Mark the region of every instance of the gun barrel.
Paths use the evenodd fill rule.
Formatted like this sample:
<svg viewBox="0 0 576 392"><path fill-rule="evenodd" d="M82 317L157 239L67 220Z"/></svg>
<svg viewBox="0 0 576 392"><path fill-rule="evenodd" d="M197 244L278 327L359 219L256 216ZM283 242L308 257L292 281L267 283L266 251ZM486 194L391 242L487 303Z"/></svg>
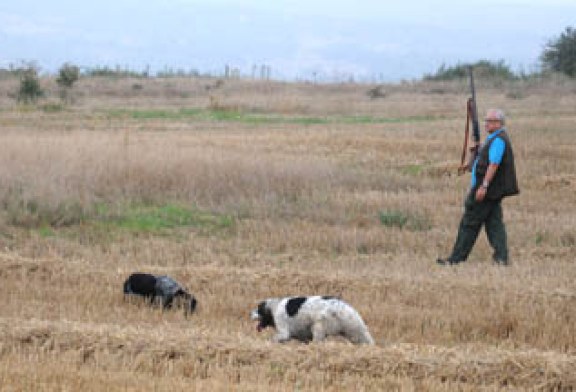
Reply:
<svg viewBox="0 0 576 392"><path fill-rule="evenodd" d="M480 132L477 111L476 96L474 83L473 72L473 67L469 65L468 71L469 69L469 76L471 95L472 93L471 102L471 110L473 131L473 135L474 141L478 143L480 140Z"/></svg>

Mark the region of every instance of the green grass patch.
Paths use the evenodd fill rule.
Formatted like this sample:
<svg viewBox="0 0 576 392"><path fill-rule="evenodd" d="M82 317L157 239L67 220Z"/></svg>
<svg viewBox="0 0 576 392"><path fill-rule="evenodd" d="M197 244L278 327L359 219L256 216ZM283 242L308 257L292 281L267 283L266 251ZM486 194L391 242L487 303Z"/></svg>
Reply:
<svg viewBox="0 0 576 392"><path fill-rule="evenodd" d="M232 228L236 222L231 215L219 214L174 204L167 204L162 206L135 206L129 207L115 214L98 218L99 224L112 228L124 229L133 232L159 233L164 233L172 229L184 227L192 227L198 229L203 232L210 233L216 232ZM100 207L100 214L105 213L105 207Z"/></svg>
<svg viewBox="0 0 576 392"><path fill-rule="evenodd" d="M395 117L384 117L362 116L348 116L346 117L341 117L343 123L357 124L372 123L403 123L424 122L437 120L442 119L442 117L432 116L417 116Z"/></svg>
<svg viewBox="0 0 576 392"><path fill-rule="evenodd" d="M58 103L47 103L43 105L42 104L41 108L43 112L48 113L58 113L63 111L64 110L64 106L62 104Z"/></svg>
<svg viewBox="0 0 576 392"><path fill-rule="evenodd" d="M42 237L52 237L56 234L52 227L46 226L38 228L38 234Z"/></svg>
<svg viewBox="0 0 576 392"><path fill-rule="evenodd" d="M53 206L44 204L33 200L6 203L4 217L7 223L13 226L32 230L42 237L65 236L75 236L75 231L79 234L112 239L121 231L137 234L142 233L168 235L178 228L192 228L202 234L209 234L222 233L232 229L236 222L235 216L202 210L198 208L175 204L167 204L158 206L140 205L114 206L102 203L83 208L77 203L61 203Z"/></svg>
<svg viewBox="0 0 576 392"><path fill-rule="evenodd" d="M421 174L424 169L424 166L419 164L413 164L411 165L407 165L402 167L401 171L405 174L413 176L417 176Z"/></svg>
<svg viewBox="0 0 576 392"><path fill-rule="evenodd" d="M382 225L387 227L394 228L407 229L413 231L424 231L429 230L432 226L428 218L424 216L398 210L385 210L379 212L379 219Z"/></svg>
<svg viewBox="0 0 576 392"><path fill-rule="evenodd" d="M145 120L154 119L179 120L189 118L196 118L202 115L205 110L192 108L188 109L184 108L177 110L154 109L138 110L117 109L108 111L105 113L112 118L128 118Z"/></svg>
<svg viewBox="0 0 576 392"><path fill-rule="evenodd" d="M131 110L123 109L107 111L106 114L112 118L130 118L140 120L150 120L154 119L173 120L186 120L188 119L202 121L233 122L237 122L255 124L299 124L303 125L342 124L367 124L390 123L404 123L434 121L443 118L434 116L418 116L396 117L388 118L384 117L364 116L327 116L323 117L301 116L287 116L275 114L257 114L235 110L188 108L184 108L176 110L161 109Z"/></svg>
<svg viewBox="0 0 576 392"><path fill-rule="evenodd" d="M547 233L543 232L537 232L535 236L534 241L536 245L541 245L544 243L548 236Z"/></svg>

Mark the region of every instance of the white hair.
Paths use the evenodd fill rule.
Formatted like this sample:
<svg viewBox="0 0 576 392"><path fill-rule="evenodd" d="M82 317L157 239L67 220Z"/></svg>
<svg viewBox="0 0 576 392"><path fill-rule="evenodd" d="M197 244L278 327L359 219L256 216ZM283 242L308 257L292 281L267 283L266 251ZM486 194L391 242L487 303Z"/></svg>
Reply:
<svg viewBox="0 0 576 392"><path fill-rule="evenodd" d="M491 118L499 120L503 126L505 123L505 116L504 112L500 109L489 109L487 112L487 118Z"/></svg>

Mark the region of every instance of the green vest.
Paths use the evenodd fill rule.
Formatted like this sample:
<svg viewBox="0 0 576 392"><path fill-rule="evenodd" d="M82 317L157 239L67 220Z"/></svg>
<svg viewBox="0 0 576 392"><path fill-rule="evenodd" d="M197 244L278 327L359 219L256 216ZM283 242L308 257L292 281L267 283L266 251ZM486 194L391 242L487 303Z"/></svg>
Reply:
<svg viewBox="0 0 576 392"><path fill-rule="evenodd" d="M489 164L489 149L492 142L497 138L501 138L505 143L505 149L503 157L494 177L489 186L486 194L486 198L492 200L498 200L508 196L517 195L519 191L516 175L513 151L510 140L506 132L502 131L488 142L483 145L478 154L478 160L476 168L476 186L481 186Z"/></svg>

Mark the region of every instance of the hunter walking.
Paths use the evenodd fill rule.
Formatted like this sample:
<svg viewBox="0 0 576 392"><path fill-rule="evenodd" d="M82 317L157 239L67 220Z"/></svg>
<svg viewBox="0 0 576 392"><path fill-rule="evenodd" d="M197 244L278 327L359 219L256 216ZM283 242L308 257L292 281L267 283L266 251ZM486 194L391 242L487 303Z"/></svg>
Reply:
<svg viewBox="0 0 576 392"><path fill-rule="evenodd" d="M519 193L515 169L514 158L511 143L505 128L505 115L500 109L489 109L485 119L486 138L470 168L472 173L470 190L465 200L465 210L461 219L457 236L451 255L446 258L437 258L437 263L441 265L454 265L466 261L474 245L483 224L489 241L494 251L493 256L494 263L498 265L508 265L509 261L506 232L503 217L501 202L504 197L515 195Z"/></svg>

